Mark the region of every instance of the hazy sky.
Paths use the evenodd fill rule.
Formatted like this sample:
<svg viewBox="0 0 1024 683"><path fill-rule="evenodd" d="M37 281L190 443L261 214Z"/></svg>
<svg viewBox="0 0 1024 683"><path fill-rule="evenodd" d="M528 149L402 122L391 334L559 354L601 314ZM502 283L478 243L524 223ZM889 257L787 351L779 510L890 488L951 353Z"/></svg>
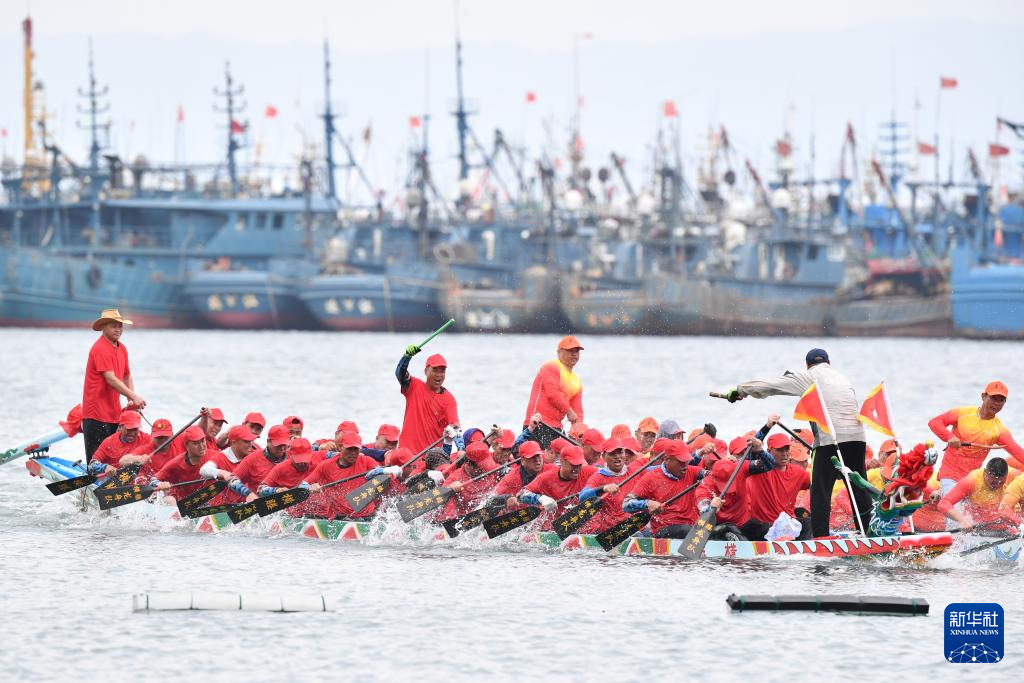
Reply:
<svg viewBox="0 0 1024 683"><path fill-rule="evenodd" d="M898 119L918 124L917 138L933 139L939 75L958 78L959 88L941 94L942 146L955 145L954 170L960 176L969 144L987 168L986 145L995 140L995 115L1024 121L1024 90L1022 86L1024 3L1018 2L757 2L462 1L466 94L480 114L471 121L487 146L497 126L535 155L544 144L564 149L573 102L573 44L576 36L593 35L578 41L584 136L591 166L607 165L609 151L625 154L634 182L640 183L665 100L676 102L684 157L692 170L709 126L727 125L739 151L770 175L772 145L788 126L794 136L799 169L809 171L813 135L816 176L834 173L847 120L857 129L863 156L870 156L880 123L894 108ZM347 115L338 122L377 185L392 190L404 172L410 115L432 111L431 141L439 178L454 177L454 125L446 114L454 98L453 36L455 11L451 0L345 2L111 1L6 0L0 10L0 127L8 130L3 150L20 158L22 65L20 23L29 8L36 27L36 76L45 83L52 131L73 156L84 157L87 140L75 126L76 89L86 82L87 38L94 38L98 78L110 87L112 146L118 153L171 162L176 155L176 107L185 110L184 150L187 160L217 160L223 152L223 117L212 112L212 87L222 85L224 61L230 59L235 77L245 85L251 144L260 141L263 162L293 163L301 147L300 127L313 143L321 140L316 115L323 104L321 41L329 36L335 65L334 100ZM1021 156L1015 151L1004 163L1003 177L1019 184ZM373 132L369 149L362 147L361 132L370 124ZM276 119L263 116L267 104L278 108ZM524 102L527 90L537 94L534 104Z"/></svg>

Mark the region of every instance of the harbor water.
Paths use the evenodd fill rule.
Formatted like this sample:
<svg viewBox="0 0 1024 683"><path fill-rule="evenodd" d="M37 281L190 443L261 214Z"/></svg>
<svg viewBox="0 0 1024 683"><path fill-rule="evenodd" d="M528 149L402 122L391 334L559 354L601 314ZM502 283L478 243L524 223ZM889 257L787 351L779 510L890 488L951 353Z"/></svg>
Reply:
<svg viewBox="0 0 1024 683"><path fill-rule="evenodd" d="M7 623L0 668L4 680L264 680L783 680L849 680L881 675L910 680L1005 679L1024 659L1024 606L1017 567L993 566L981 554L958 559L951 553L920 568L866 560L776 559L688 563L667 558L615 557L534 549L462 539L443 545L409 541L354 543L317 541L292 535L271 538L243 525L214 534L190 533L127 514L123 518L77 513L73 496L54 498L19 460L0 467L0 612ZM1024 357L1019 343L960 340L591 337L581 338L585 348L577 370L583 381L586 422L606 433L619 421L635 426L643 416L676 420L688 430L711 421L726 438L760 426L772 411L789 417L796 399L785 397L731 404L707 396L744 380L799 369L809 347L822 345L863 396L882 379L886 382L899 437L908 446L930 437L925 422L950 407L976 404L986 382L1001 378L1011 389L1001 420L1024 442ZM148 401L147 418L167 417L178 428L205 406L219 406L234 425L250 410L259 410L273 423L290 414L302 417L310 438L329 437L340 420L355 419L367 441L382 422L401 424L404 402L393 373L403 349L426 335L290 332L129 331L125 335L137 391ZM82 374L93 332L7 329L0 336L7 391L0 417L0 449L51 430L81 398ZM521 426L533 373L554 355L555 337L445 334L427 348L448 358L447 385L457 398L463 426ZM724 601L728 594L858 594L925 598L933 610L929 617L909 618L790 613L730 614ZM324 594L330 613L180 612L132 613L131 596L136 592L173 590ZM997 665L975 667L950 664L943 657L943 609L951 602L999 602L1005 610L1006 658ZM83 456L81 437L55 445L51 454L74 459ZM877 448L883 437L871 433L868 443ZM422 356L411 367L422 373Z"/></svg>

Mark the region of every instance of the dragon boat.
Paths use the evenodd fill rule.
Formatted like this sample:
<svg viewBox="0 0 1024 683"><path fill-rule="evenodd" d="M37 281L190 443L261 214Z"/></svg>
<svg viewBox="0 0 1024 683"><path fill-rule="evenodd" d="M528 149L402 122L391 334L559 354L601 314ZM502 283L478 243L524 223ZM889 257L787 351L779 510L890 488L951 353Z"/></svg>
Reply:
<svg viewBox="0 0 1024 683"><path fill-rule="evenodd" d="M810 540L748 541L708 541L704 551L704 558L745 559L796 557L831 558L869 557L918 563L943 554L954 543L951 533L939 532L881 537L840 537ZM426 544L453 542L443 527L416 523L399 527L380 518L372 521L351 521L304 518L280 514L271 518L247 520L238 526L250 528L268 536L292 534L317 540L360 543L385 542L396 532L404 541L416 541ZM559 551L586 551L604 553L595 535L575 534L562 541L556 533L529 530L503 541L488 541L483 529L477 528L460 535L460 543L493 544L499 547L534 548ZM133 514L151 518L159 522L198 532L215 533L233 526L225 512L192 519L182 518L175 506L148 501L112 510L113 515ZM684 540L633 536L605 554L627 556L679 557ZM37 456L29 459L26 464L30 473L52 482L66 480L82 475L85 469L78 463L51 456ZM79 495L83 510L99 509L90 485L71 495Z"/></svg>

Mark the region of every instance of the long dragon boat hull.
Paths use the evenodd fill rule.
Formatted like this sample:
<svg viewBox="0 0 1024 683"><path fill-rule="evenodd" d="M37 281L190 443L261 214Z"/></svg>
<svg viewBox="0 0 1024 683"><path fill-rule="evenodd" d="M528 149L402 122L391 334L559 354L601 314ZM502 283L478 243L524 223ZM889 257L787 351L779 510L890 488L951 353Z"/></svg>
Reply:
<svg viewBox="0 0 1024 683"><path fill-rule="evenodd" d="M922 561L941 554L952 544L952 535L944 532L887 537L818 539L807 541L708 541L703 557L729 560L794 557L833 558L862 557L894 558L905 561ZM268 535L293 534L319 540L360 542L379 541L396 532L405 540L416 540L429 544L451 542L444 528L418 524L404 525L399 529L379 521L366 522L314 519L279 515L261 524ZM217 532L232 525L225 513L183 520L174 506L157 503L141 502L126 507L138 515L201 532ZM553 532L526 531L508 540L519 547L534 547L548 550L604 552L594 535L577 534L562 540ZM648 537L631 537L609 552L613 555L630 556L680 557L685 542L681 539L659 539ZM37 457L27 462L30 473L51 481L57 481L78 476L84 472L80 465L59 458ZM485 548L489 541L481 528L461 535L462 542L471 541ZM95 506L95 498L87 487L82 494L86 509ZM115 514L127 508L115 508Z"/></svg>

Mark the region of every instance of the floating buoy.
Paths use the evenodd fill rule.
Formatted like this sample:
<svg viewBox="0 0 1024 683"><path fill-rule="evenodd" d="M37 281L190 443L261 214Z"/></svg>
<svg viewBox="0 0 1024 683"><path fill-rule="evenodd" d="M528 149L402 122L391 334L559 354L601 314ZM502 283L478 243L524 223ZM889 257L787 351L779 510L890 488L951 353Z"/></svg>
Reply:
<svg viewBox="0 0 1024 683"><path fill-rule="evenodd" d="M231 610L289 612L328 611L325 598L321 595L307 595L217 592L156 592L138 593L133 596L133 611L218 610Z"/></svg>
<svg viewBox="0 0 1024 683"><path fill-rule="evenodd" d="M824 611L854 613L862 615L886 615L923 616L928 614L929 606L926 600L919 598L906 598L882 596L829 595L753 595L739 596L732 594L726 598L727 603L733 611Z"/></svg>

